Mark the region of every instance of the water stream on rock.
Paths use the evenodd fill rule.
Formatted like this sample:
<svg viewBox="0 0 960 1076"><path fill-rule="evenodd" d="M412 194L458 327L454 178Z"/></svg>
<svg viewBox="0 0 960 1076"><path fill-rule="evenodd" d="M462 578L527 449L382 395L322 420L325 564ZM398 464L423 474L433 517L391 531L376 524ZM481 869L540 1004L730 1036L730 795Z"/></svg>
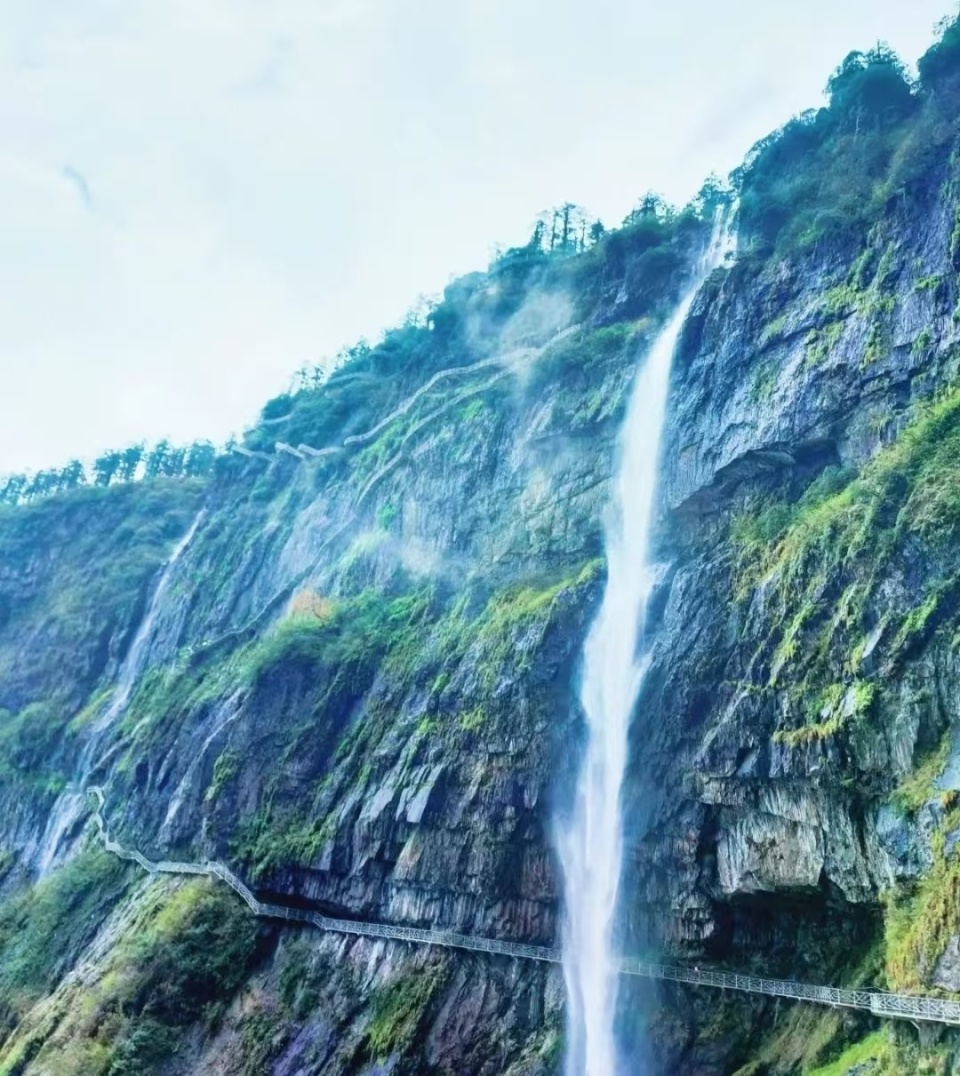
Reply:
<svg viewBox="0 0 960 1076"><path fill-rule="evenodd" d="M154 627L172 581L175 566L195 535L204 515L202 508L167 561L152 596L147 610L120 668L116 689L106 710L94 722L79 757L73 780L54 805L40 842L35 861L40 876L45 875L55 863L65 838L74 828L86 808L85 787L94 766L95 755L102 743L104 735L122 714L128 703L134 686L144 667Z"/></svg>
<svg viewBox="0 0 960 1076"><path fill-rule="evenodd" d="M652 579L648 563L648 543L655 502L659 452L673 356L684 324L701 284L732 250L732 210L718 214L711 242L689 291L654 344L635 382L621 435L617 471L613 477L611 506L604 526L608 574L602 604L585 642L581 701L587 724L587 745L577 785L573 813L560 827L557 844L563 870L566 913L563 942L568 1011L567 1076L614 1076L618 1070L614 1025L618 982L614 944L614 923L622 866L621 788L627 763L628 727L647 665L638 652Z"/></svg>

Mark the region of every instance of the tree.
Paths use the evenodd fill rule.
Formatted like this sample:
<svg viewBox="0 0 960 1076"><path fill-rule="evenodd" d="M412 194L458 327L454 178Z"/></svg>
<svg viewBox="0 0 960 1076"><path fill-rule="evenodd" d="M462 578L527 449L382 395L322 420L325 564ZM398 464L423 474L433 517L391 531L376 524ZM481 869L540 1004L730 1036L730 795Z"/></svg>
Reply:
<svg viewBox="0 0 960 1076"><path fill-rule="evenodd" d="M623 222L623 227L630 227L639 223L656 221L666 223L672 220L676 214L673 208L662 196L654 192L648 192L641 199L637 205L627 216Z"/></svg>
<svg viewBox="0 0 960 1076"><path fill-rule="evenodd" d="M829 98L831 116L837 125L858 135L863 129L892 125L903 118L915 104L904 65L895 52L886 44L880 43L867 53L855 51L849 54L828 81L826 92Z"/></svg>
<svg viewBox="0 0 960 1076"><path fill-rule="evenodd" d="M286 417L290 414L294 404L293 397L290 393L282 393L282 394L269 400L264 406L261 412L261 421L270 422L278 420Z"/></svg>
<svg viewBox="0 0 960 1076"><path fill-rule="evenodd" d="M126 482L132 481L136 478L137 472L143 459L144 451L143 443L130 446L122 451L120 455L119 476L120 480Z"/></svg>
<svg viewBox="0 0 960 1076"><path fill-rule="evenodd" d="M194 442L190 447L187 453L184 471L187 478L207 477L213 470L216 458L216 450L210 442Z"/></svg>
<svg viewBox="0 0 960 1076"><path fill-rule="evenodd" d="M551 248L558 247L563 251L569 250L574 244L574 238L577 228L577 222L574 216L576 208L572 203L565 203L555 214L554 219L555 233L557 241ZM559 221L559 232L556 231L556 226Z"/></svg>
<svg viewBox="0 0 960 1076"><path fill-rule="evenodd" d="M539 252L543 250L546 230L546 224L542 216L535 222L533 233L527 245L527 250L533 252Z"/></svg>
<svg viewBox="0 0 960 1076"><path fill-rule="evenodd" d="M732 196L729 188L714 172L704 183L691 203L690 207L697 216L702 219L712 218L719 206L729 204Z"/></svg>
<svg viewBox="0 0 960 1076"><path fill-rule="evenodd" d="M69 490L76 488L86 482L86 473L83 465L78 459L73 459L59 472L57 487L58 491Z"/></svg>
<svg viewBox="0 0 960 1076"><path fill-rule="evenodd" d="M22 473L8 476L0 482L0 504L13 505L19 504L24 494L28 484L28 477Z"/></svg>
<svg viewBox="0 0 960 1076"><path fill-rule="evenodd" d="M939 39L918 62L918 68L921 85L925 90L943 91L960 89L960 17L946 17L937 27Z"/></svg>
<svg viewBox="0 0 960 1076"><path fill-rule="evenodd" d="M790 222L797 220L798 207L816 200L824 168L830 168L819 163L818 156L823 148L826 128L824 119L829 113L824 109L819 112L807 111L795 117L780 129L754 145L747 155L744 165L730 177L740 196L739 218L741 234L770 247L775 244Z"/></svg>
<svg viewBox="0 0 960 1076"><path fill-rule="evenodd" d="M557 254L573 254L578 253L587 248L592 221L585 209L573 203L567 202L560 206L542 212L535 223L533 235L525 248L517 249L528 252L545 252Z"/></svg>
<svg viewBox="0 0 960 1076"><path fill-rule="evenodd" d="M109 486L120 469L122 461L120 451L108 451L95 460L93 467L95 485L101 487Z"/></svg>
<svg viewBox="0 0 960 1076"><path fill-rule="evenodd" d="M37 471L30 479L29 483L25 490L24 495L27 500L36 500L57 490L59 477L58 472L51 469Z"/></svg>
<svg viewBox="0 0 960 1076"><path fill-rule="evenodd" d="M168 449L162 472L164 476L174 478L183 477L185 470L185 465L187 453L187 448L183 447Z"/></svg>
<svg viewBox="0 0 960 1076"><path fill-rule="evenodd" d="M149 480L166 475L170 449L170 443L164 438L155 445L153 449L147 454L145 463L144 478Z"/></svg>
<svg viewBox="0 0 960 1076"><path fill-rule="evenodd" d="M406 313L403 324L405 328L427 328L432 314L437 304L437 299L421 293L412 307Z"/></svg>

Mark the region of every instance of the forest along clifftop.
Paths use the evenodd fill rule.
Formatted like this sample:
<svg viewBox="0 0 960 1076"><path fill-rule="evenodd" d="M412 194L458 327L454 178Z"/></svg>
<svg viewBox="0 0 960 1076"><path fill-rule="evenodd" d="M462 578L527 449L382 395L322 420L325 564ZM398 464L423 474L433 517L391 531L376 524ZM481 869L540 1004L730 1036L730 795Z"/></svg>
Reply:
<svg viewBox="0 0 960 1076"><path fill-rule="evenodd" d="M111 835L153 859L222 860L259 894L323 913L555 946L562 933L553 815L572 796L584 732L576 698L581 650L604 586L602 518L629 391L653 341L691 283L724 191L712 186L682 212L649 198L614 232L558 221L481 272L456 281L429 313L351 352L333 374L272 401L236 451L130 468L8 481L0 514L0 1073L557 1073L563 1065L565 988L558 968L259 924L236 897L204 880L148 879L98 849L89 815L64 809L81 778L108 787ZM624 789L625 859L618 927L620 949L806 981L955 995L960 989L959 752L960 292L960 26L949 24L912 85L885 49L850 56L830 82L828 108L800 117L756 147L733 180L740 201L738 261L711 274L696 299L674 355L651 551L656 570L642 643L649 660L631 730ZM763 1073L932 1071L956 1046L948 1034L932 1047L861 1017L752 998L628 983L617 1020L622 1056L654 1073Z"/></svg>

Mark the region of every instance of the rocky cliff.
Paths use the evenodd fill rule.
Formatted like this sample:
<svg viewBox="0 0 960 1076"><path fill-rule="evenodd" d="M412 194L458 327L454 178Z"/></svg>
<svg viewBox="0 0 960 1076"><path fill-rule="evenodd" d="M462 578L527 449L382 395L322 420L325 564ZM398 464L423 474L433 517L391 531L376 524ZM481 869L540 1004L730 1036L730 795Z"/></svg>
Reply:
<svg viewBox="0 0 960 1076"><path fill-rule="evenodd" d="M162 480L84 490L0 511L0 1073L557 1073L563 1050L563 977L538 965L257 925L232 895L204 882L153 881L97 850L81 785L104 785L111 829L149 855L223 859L263 896L334 914L554 945L561 911L551 824L570 794L582 729L574 697L580 648L604 578L601 522L627 388L709 237L714 191L679 215L652 208L574 258L521 247L450 287L430 315L354 352L325 383L276 400L206 481ZM739 256L702 288L676 356L662 466L656 591L646 630L652 660L635 717L627 798L628 853L623 896L622 948L812 980L960 993L960 741L960 561L960 443L957 104L948 31L906 104L867 107L853 90L890 60L865 58L824 109L761 145L736 180L743 205ZM929 1048L834 1014L675 989L625 987L620 1024L632 1058L658 1073L802 1073L839 1057L837 1071L950 1071L951 1041ZM806 191L806 201L772 215L771 175ZM835 191L869 184L852 209Z"/></svg>

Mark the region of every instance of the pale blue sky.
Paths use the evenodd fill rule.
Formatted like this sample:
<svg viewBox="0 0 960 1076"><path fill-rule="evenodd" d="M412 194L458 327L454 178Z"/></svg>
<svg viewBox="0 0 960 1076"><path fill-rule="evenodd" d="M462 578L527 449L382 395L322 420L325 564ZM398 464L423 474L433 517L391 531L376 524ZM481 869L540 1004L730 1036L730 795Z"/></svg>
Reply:
<svg viewBox="0 0 960 1076"><path fill-rule="evenodd" d="M292 371L398 319L420 293L439 292L452 275L485 265L493 244L523 242L538 211L569 198L616 224L649 187L684 202L711 171L729 172L752 143L804 107L816 106L829 72L849 50L886 39L911 62L929 45L935 20L952 10L949 0L808 0L803 3L614 0L272 0L0 0L0 471L48 465L139 439L222 439L251 421L266 398L284 388Z"/></svg>

